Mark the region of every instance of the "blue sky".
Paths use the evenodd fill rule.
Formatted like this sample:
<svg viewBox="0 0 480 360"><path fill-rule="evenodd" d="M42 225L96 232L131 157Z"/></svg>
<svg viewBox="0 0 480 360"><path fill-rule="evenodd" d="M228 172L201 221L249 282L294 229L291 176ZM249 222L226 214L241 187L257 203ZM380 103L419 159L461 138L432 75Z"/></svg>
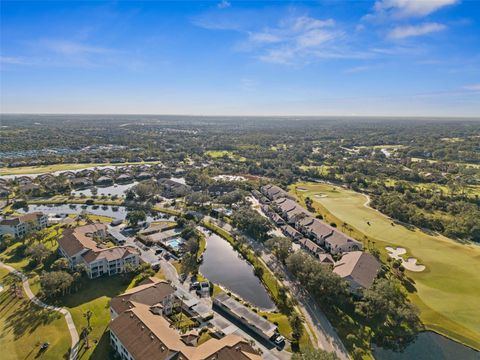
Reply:
<svg viewBox="0 0 480 360"><path fill-rule="evenodd" d="M362 1L256 2L221 0L209 2L178 1L174 2L41 2L1 1L0 103L2 112L47 113L209 114L214 115L380 115L415 116L480 116L480 2L453 0L388 0Z"/></svg>

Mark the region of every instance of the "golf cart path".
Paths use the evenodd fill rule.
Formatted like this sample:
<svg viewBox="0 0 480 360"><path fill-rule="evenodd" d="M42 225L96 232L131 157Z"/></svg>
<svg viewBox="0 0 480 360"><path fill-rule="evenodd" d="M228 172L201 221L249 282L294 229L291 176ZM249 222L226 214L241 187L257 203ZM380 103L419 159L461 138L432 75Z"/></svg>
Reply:
<svg viewBox="0 0 480 360"><path fill-rule="evenodd" d="M71 315L69 311L63 308L46 304L37 298L32 292L28 281L28 277L21 272L8 265L7 265L0 261L0 266L21 279L23 286L25 292L28 298L36 305L51 311L57 311L64 315L71 338L72 342L71 346L71 350L69 360L77 360L78 350L79 336L75 326Z"/></svg>

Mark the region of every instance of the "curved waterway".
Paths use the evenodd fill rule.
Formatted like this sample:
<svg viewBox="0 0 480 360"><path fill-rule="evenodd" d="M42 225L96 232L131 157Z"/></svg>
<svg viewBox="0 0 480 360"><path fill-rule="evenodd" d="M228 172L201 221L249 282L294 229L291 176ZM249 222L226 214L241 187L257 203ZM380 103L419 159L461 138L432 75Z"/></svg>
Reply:
<svg viewBox="0 0 480 360"><path fill-rule="evenodd" d="M416 340L411 344L402 352L395 352L379 348L374 349L373 354L376 360L410 360L412 359L419 360L480 360L480 352L474 350L466 346L451 340L441 335L431 331L427 331L419 334Z"/></svg>
<svg viewBox="0 0 480 360"><path fill-rule="evenodd" d="M242 258L239 254L226 240L215 234L210 234L206 231L202 229L206 237L207 246L203 256L203 261L199 269L202 274L212 282L220 285L238 295L253 305L263 310L272 310L275 306L263 284L254 274L254 269L252 265Z"/></svg>

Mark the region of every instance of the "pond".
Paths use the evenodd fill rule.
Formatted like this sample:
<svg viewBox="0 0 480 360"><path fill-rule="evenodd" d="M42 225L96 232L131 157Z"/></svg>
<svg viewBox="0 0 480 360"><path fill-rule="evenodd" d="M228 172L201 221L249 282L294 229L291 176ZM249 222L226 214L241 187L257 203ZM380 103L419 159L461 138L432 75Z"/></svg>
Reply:
<svg viewBox="0 0 480 360"><path fill-rule="evenodd" d="M253 266L243 259L239 255L227 241L215 234L209 235L208 231L201 229L206 236L207 246L203 256L203 261L199 269L202 274L211 281L220 285L228 289L253 305L263 310L272 310L275 306L263 284L254 274Z"/></svg>
<svg viewBox="0 0 480 360"><path fill-rule="evenodd" d="M110 217L116 219L125 219L127 212L127 208L122 206L110 206L96 205L99 207L94 209L92 205L68 204L46 205L29 204L27 209L19 209L16 211L23 213L38 211L40 211L46 214L78 214L83 211L96 215ZM157 220L174 220L174 217L160 213L155 216L147 216L147 221L150 222Z"/></svg>
<svg viewBox="0 0 480 360"><path fill-rule="evenodd" d="M434 332L428 331L419 334L415 342L411 344L402 352L394 352L390 350L386 350L381 348L377 348L372 352L376 360L408 360L412 359L419 360L448 360L452 359L471 360L480 360L480 353L468 347L447 338Z"/></svg>
<svg viewBox="0 0 480 360"><path fill-rule="evenodd" d="M123 197L129 189L139 183L135 181L127 184L116 184L108 186L98 186L84 189L74 190L71 193L71 195L78 196L84 195L88 197L93 196L92 190L95 188L97 189L97 196L104 196L102 195L111 196L116 195L120 197Z"/></svg>

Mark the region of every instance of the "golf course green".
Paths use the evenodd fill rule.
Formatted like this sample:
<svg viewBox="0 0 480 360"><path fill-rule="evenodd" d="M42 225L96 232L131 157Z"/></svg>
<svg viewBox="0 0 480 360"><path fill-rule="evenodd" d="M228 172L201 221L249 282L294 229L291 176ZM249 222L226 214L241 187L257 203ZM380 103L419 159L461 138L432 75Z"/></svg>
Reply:
<svg viewBox="0 0 480 360"><path fill-rule="evenodd" d="M345 228L347 233L361 241L373 243L382 253L382 258L385 258L385 246L399 246L408 250L404 258L413 257L417 258L419 264L425 265L426 269L421 272L406 271L406 276L411 279L415 288L410 294L410 299L420 308L420 316L426 327L472 347L480 349L480 246L472 244L463 244L440 235L426 233L419 229L395 223L389 218L368 206L368 198L362 194L329 184L319 183L298 183L291 186L289 190L302 204L307 196L312 200L316 211L324 216L326 221L336 223L339 229Z"/></svg>

